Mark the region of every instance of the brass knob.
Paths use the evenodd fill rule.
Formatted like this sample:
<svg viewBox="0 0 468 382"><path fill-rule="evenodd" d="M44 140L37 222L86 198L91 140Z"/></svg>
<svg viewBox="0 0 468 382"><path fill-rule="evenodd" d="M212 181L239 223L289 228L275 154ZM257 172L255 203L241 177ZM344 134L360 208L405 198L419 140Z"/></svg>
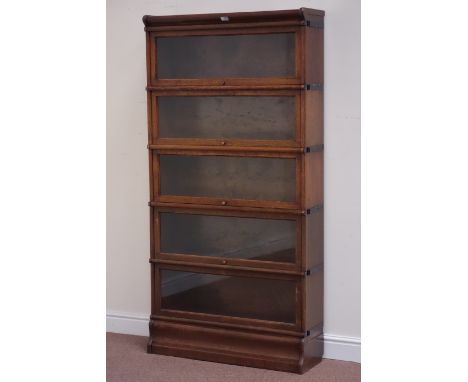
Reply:
<svg viewBox="0 0 468 382"><path fill-rule="evenodd" d="M224 145L227 143L224 141L219 142L222 144L220 145Z"/></svg>
<svg viewBox="0 0 468 382"><path fill-rule="evenodd" d="M226 201L222 201L221 204L222 205L224 206L228 203Z"/></svg>
<svg viewBox="0 0 468 382"><path fill-rule="evenodd" d="M227 262L226 260L222 260L222 262L220 262L224 265L228 263Z"/></svg>

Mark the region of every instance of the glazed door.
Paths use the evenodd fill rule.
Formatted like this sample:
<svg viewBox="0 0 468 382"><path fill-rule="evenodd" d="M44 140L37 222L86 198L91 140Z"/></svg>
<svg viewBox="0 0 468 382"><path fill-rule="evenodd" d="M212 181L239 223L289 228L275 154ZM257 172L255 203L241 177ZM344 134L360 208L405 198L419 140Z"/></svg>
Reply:
<svg viewBox="0 0 468 382"><path fill-rule="evenodd" d="M297 208L299 204L299 179L298 175L301 162L299 158L293 155L282 157L274 157L246 156L203 152L195 153L167 151L154 156L153 172L155 170L156 188L156 199L162 202L173 202L197 204L240 206L269 206L279 208Z"/></svg>
<svg viewBox="0 0 468 382"><path fill-rule="evenodd" d="M280 83L298 82L301 73L297 47L300 43L299 29L295 27L274 28L252 31L247 35L243 29L236 29L214 32L209 31L185 32L157 32L151 34L152 63L151 70L152 83L156 85L205 84L214 84L225 85L245 83L253 84L271 80Z"/></svg>
<svg viewBox="0 0 468 382"><path fill-rule="evenodd" d="M301 216L282 214L264 214L257 216L253 213L170 209L158 208L155 218L155 225L156 249L155 258L177 261L194 262L202 264L218 264L222 265L282 269L299 269L299 264L301 245L302 225Z"/></svg>
<svg viewBox="0 0 468 382"><path fill-rule="evenodd" d="M156 280L160 292L157 304L158 314L212 321L221 320L228 322L244 324L254 324L294 330L300 326L300 295L301 281L296 277L286 277L274 278L266 275L242 274L219 270L170 266L161 264L156 267Z"/></svg>
<svg viewBox="0 0 468 382"><path fill-rule="evenodd" d="M300 93L296 91L270 91L254 92L245 90L234 94L220 91L186 92L156 92L152 94L153 109L155 110L152 120L152 140L154 144L208 146L300 146Z"/></svg>

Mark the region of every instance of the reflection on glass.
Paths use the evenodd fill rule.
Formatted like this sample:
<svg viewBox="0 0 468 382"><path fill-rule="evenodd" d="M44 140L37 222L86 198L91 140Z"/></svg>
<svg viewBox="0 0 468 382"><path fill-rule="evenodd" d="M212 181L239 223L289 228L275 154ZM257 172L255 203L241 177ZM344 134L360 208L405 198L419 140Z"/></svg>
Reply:
<svg viewBox="0 0 468 382"><path fill-rule="evenodd" d="M219 78L230 77L234 78L271 77L292 77L295 73L295 42L294 33L279 33L272 34L213 36L160 37L156 39L157 53L157 78L162 79Z"/></svg>
<svg viewBox="0 0 468 382"><path fill-rule="evenodd" d="M195 214L167 213L160 213L160 228L161 252L242 259L283 262L293 263L295 259L296 237L296 220L283 220L235 217L201 215Z"/></svg>
<svg viewBox="0 0 468 382"><path fill-rule="evenodd" d="M247 318L291 323L295 323L296 287L296 282L289 280L278 280L263 278L217 275L167 270L161 270L161 308L175 310Z"/></svg>
<svg viewBox="0 0 468 382"><path fill-rule="evenodd" d="M196 96L159 96L158 101L158 118L159 138L203 138L207 139L214 138L238 139L277 140L295 140L295 97L291 96Z"/></svg>
<svg viewBox="0 0 468 382"><path fill-rule="evenodd" d="M194 156L160 155L161 195L220 197L228 199L273 200L291 202L295 201L296 168L295 159L249 157L207 156Z"/></svg>

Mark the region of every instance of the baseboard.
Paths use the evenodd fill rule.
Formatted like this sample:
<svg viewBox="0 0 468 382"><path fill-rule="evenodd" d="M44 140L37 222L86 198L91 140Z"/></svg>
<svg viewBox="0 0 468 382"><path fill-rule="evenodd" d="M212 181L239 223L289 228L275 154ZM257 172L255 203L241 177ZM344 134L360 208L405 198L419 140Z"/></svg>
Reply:
<svg viewBox="0 0 468 382"><path fill-rule="evenodd" d="M113 313L108 312L106 316L106 331L108 332L126 334L144 336L149 336L149 315L140 315L112 312Z"/></svg>
<svg viewBox="0 0 468 382"><path fill-rule="evenodd" d="M323 357L329 359L333 359L346 361L350 361L360 363L361 361L361 339L357 337L351 337L335 335L325 333L323 337L324 345L324 353Z"/></svg>
<svg viewBox="0 0 468 382"><path fill-rule="evenodd" d="M323 337L324 345L324 358L339 360L356 362L360 363L361 359L360 355L361 351L361 342L360 338L335 335L331 334L325 333ZM129 314L117 312L108 312L106 318L106 329L108 332L144 336L149 336L149 322L148 315L143 315Z"/></svg>

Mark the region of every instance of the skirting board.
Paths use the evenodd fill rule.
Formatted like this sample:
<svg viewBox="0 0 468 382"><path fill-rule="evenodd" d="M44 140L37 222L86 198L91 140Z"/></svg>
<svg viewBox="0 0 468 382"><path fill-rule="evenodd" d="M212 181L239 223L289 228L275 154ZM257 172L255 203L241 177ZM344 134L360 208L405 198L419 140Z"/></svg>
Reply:
<svg viewBox="0 0 468 382"><path fill-rule="evenodd" d="M361 342L360 338L334 335L325 333L323 337L324 345L324 358L356 362L361 363ZM148 328L149 320L147 315L137 315L113 312L114 313L107 313L106 320L106 328L107 332L144 336L149 336L149 330Z"/></svg>

